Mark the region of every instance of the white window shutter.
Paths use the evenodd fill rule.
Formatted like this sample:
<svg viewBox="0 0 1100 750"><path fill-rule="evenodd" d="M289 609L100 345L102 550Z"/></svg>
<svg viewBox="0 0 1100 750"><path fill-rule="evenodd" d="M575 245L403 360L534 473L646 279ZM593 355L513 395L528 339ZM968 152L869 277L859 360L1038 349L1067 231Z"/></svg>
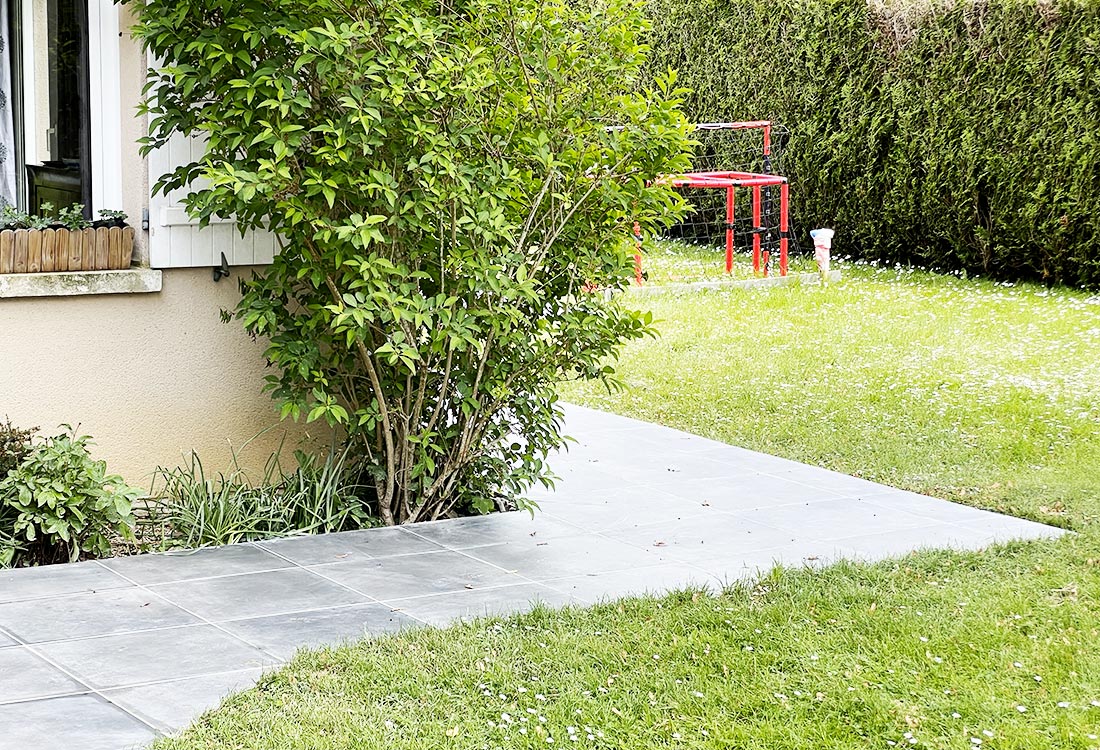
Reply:
<svg viewBox="0 0 1100 750"><path fill-rule="evenodd" d="M202 227L187 215L183 200L190 190L185 187L163 194L151 194L149 204L149 242L150 264L153 268L209 267L220 265L223 252L230 266L270 264L278 248L275 235L265 231L249 231L242 235L231 219L212 219L207 227ZM193 162L203 155L204 141L177 134L172 136L168 144L150 153L148 158L150 186L154 185L160 177L181 165Z"/></svg>

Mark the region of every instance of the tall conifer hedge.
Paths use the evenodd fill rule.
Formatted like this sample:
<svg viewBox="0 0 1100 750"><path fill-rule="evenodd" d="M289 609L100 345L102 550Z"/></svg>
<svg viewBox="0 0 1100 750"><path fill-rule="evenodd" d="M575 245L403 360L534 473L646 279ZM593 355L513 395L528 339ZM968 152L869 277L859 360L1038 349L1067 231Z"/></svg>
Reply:
<svg viewBox="0 0 1100 750"><path fill-rule="evenodd" d="M785 160L793 178L794 210L803 234L812 224L836 227L836 249L890 262L901 261L998 277L1100 287L1100 3L1095 0L939 0L895 6L857 0L648 0L655 28L651 38L654 71L674 66L694 93L686 107L696 121L769 118L785 125L792 131Z"/></svg>

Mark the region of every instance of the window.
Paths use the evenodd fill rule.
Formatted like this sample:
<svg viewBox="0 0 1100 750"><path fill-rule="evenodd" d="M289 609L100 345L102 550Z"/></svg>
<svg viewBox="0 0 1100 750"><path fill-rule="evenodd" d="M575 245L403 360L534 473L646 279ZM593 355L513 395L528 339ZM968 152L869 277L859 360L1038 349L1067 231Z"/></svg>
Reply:
<svg viewBox="0 0 1100 750"><path fill-rule="evenodd" d="M0 115L0 168L3 172L0 193L4 199L37 214L46 202L59 209L76 203L84 204L86 215L91 216L92 197L88 11L86 0L0 0L0 26L3 39L3 53L0 68L0 103L5 105Z"/></svg>

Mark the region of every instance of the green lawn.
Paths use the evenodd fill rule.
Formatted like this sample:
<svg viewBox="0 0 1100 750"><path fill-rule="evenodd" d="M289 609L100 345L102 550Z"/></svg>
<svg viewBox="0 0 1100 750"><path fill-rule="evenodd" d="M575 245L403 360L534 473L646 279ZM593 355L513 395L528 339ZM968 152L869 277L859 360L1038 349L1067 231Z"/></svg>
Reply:
<svg viewBox="0 0 1100 750"><path fill-rule="evenodd" d="M1099 548L1080 540L1064 543L1065 551L1094 558L1073 570L1049 565L1050 545L1003 549L984 554L923 554L902 564L834 567L823 573L787 572L719 598L684 595L558 613L540 612L502 622L484 622L443 631L420 631L346 648L301 654L290 666L201 720L183 738L163 741L158 749L371 749L584 747L629 750L641 748L781 749L800 748L884 748L909 745L907 732L921 748L968 748L976 738L987 748L1093 748L1100 722L1100 651L1097 647Z"/></svg>
<svg viewBox="0 0 1100 750"><path fill-rule="evenodd" d="M659 319L660 337L629 346L618 367L628 387L624 392L609 394L599 386L571 384L562 390L567 399L896 486L1066 526L1078 526L1100 518L1100 297L1030 286L1006 286L910 271L841 264L846 281L826 287L731 290L636 298Z"/></svg>
<svg viewBox="0 0 1100 750"><path fill-rule="evenodd" d="M336 650L305 653L287 668L203 719L181 738L161 741L160 750L406 748L749 748L1100 748L1100 303L1082 293L964 281L918 273L845 266L846 281L838 285L635 298L662 319L660 338L630 346L620 366L629 389L611 396L591 387L568 386L563 392L570 399L896 485L1071 527L1079 532L1057 541L1003 546L979 553L926 552L878 565L841 564L822 571L787 570L718 597L692 593L491 621L440 631L417 631Z"/></svg>

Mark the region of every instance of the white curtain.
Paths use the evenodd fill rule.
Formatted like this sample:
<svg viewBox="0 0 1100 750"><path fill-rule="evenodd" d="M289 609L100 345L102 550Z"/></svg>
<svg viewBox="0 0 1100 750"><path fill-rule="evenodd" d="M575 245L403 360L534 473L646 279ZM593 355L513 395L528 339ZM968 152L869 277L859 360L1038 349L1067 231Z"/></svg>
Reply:
<svg viewBox="0 0 1100 750"><path fill-rule="evenodd" d="M14 204L16 200L16 155L13 118L13 99L9 15L9 0L0 0L0 203Z"/></svg>

